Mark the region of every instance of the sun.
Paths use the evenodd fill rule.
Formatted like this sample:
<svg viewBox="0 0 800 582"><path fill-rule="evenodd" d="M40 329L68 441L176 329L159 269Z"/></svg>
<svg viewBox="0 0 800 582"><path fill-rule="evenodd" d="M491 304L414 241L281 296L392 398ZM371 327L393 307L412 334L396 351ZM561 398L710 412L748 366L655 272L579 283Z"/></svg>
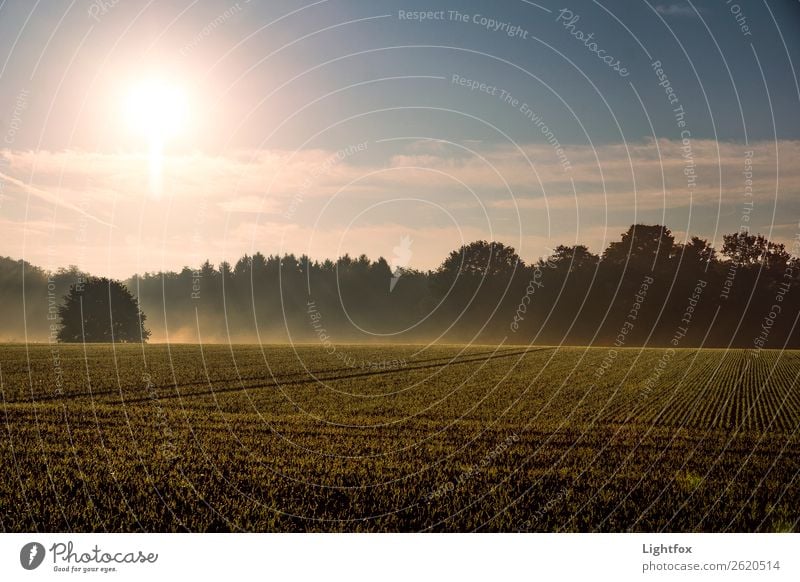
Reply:
<svg viewBox="0 0 800 582"><path fill-rule="evenodd" d="M124 113L127 122L131 130L149 141L151 148L163 148L166 142L179 136L185 128L187 119L187 101L185 91L180 87L160 79L150 79L135 86L130 90L125 104Z"/></svg>
<svg viewBox="0 0 800 582"><path fill-rule="evenodd" d="M135 85L129 92L125 100L123 114L131 132L147 141L149 152L148 158L150 191L150 195L157 199L161 197L164 186L165 150L168 142L175 140L186 130L188 105L185 93L181 87L161 79L154 78Z"/></svg>

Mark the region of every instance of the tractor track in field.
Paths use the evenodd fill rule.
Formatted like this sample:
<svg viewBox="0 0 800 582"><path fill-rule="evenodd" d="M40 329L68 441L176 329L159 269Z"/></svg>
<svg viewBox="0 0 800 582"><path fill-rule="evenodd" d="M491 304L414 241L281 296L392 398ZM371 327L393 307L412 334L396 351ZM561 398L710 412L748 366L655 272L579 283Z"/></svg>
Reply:
<svg viewBox="0 0 800 582"><path fill-rule="evenodd" d="M498 352L489 351L470 354L463 358L441 357L418 360L412 363L424 365L410 365L383 370L353 371L358 368L342 367L282 374L200 380L177 383L167 383L145 386L135 392L174 388L177 393L154 396L147 395L102 402L105 404L137 404L145 402L196 397L270 387L283 387L340 381L348 379L390 375L428 369L443 368L452 365L461 365L523 355L553 349L551 346L538 348ZM120 388L58 395L45 395L39 398L28 399L6 400L6 404L29 404L70 401L86 398L92 399L120 394ZM210 389L182 393L176 390L183 386L211 385ZM239 385L226 387L223 385L231 383ZM348 371L353 373L331 375ZM222 385L217 389L213 389L217 385Z"/></svg>

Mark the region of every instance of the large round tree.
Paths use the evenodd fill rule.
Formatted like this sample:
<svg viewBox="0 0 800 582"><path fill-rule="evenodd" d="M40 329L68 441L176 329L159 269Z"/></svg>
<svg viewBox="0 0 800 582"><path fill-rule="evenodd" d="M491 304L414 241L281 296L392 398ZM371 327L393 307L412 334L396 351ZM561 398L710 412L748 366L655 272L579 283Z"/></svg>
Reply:
<svg viewBox="0 0 800 582"><path fill-rule="evenodd" d="M90 277L82 283L72 285L63 305L59 306L61 325L57 339L62 342L146 342L151 332L144 327L145 314L141 312L134 298L126 286L117 281L104 278Z"/></svg>

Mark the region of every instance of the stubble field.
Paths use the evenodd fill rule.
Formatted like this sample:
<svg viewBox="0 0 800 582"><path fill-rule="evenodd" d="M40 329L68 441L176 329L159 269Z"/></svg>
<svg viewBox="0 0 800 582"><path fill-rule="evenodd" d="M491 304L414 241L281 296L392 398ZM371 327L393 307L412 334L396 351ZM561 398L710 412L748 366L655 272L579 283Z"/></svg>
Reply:
<svg viewBox="0 0 800 582"><path fill-rule="evenodd" d="M7 345L0 347L0 458L5 474L0 486L0 529L10 531L798 531L800 515L800 387L800 351L688 350L489 346L359 346Z"/></svg>

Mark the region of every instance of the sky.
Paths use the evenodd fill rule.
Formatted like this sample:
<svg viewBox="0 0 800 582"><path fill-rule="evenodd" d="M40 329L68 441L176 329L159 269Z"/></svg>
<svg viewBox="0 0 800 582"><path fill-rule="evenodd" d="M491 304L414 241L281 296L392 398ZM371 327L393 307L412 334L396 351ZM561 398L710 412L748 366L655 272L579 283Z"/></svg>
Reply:
<svg viewBox="0 0 800 582"><path fill-rule="evenodd" d="M722 235L745 227L789 244L800 232L800 90L796 65L800 64L800 5L799 1L595 2L466 1L432 2L329 0L307 2L73 0L62 2L0 0L0 254L52 269L74 264L95 274L119 277L236 259L248 252L307 254L316 259L365 254L389 259L406 236L411 242L407 267L434 269L451 250L476 239L499 240L516 248L525 261L535 260L559 244L585 244L598 253L632 223L667 224L680 242L696 234L720 247Z"/></svg>

